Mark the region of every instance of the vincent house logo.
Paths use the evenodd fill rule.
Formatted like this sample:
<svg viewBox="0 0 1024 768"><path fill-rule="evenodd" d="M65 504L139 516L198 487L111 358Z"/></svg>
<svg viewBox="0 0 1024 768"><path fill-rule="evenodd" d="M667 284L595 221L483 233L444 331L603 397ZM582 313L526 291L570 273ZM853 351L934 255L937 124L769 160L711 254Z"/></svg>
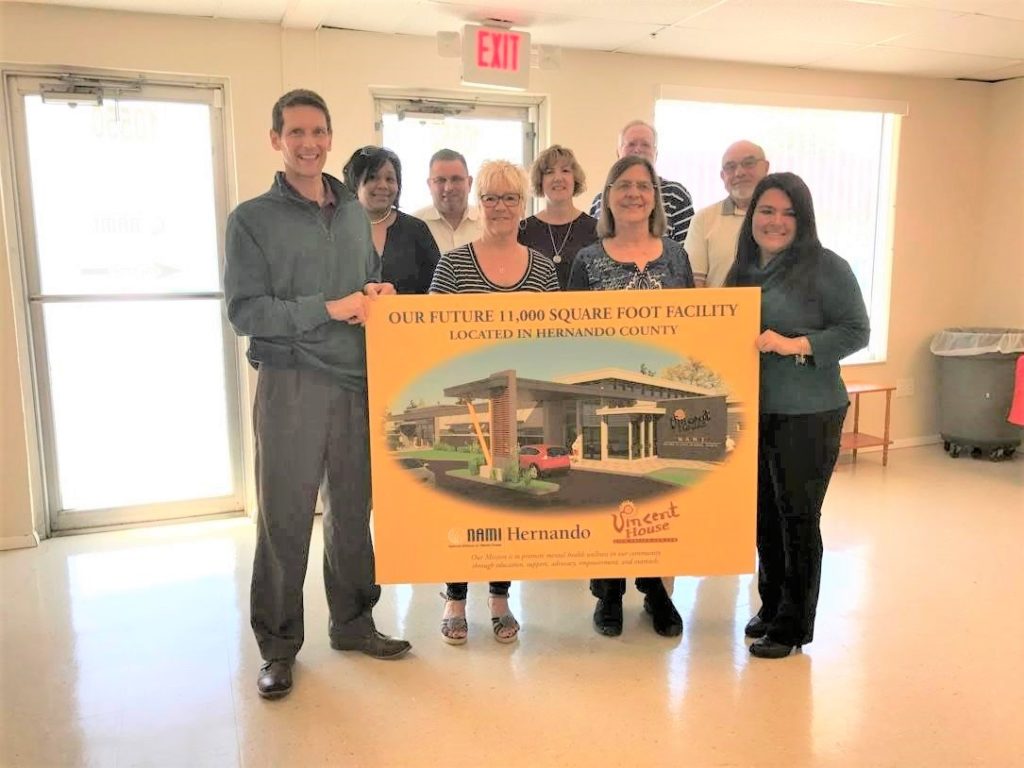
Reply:
<svg viewBox="0 0 1024 768"><path fill-rule="evenodd" d="M624 500L619 506L617 511L611 515L615 532L625 537L613 540L618 543L637 541L644 541L675 542L676 538L666 536L670 529L672 522L682 516L674 502L669 502L668 508L662 511L641 513L632 501Z"/></svg>
<svg viewBox="0 0 1024 768"><path fill-rule="evenodd" d="M682 408L677 408L672 412L670 423L670 429L680 431L688 431L702 427L711 421L711 415L707 409L704 409L702 414L695 416L691 416Z"/></svg>

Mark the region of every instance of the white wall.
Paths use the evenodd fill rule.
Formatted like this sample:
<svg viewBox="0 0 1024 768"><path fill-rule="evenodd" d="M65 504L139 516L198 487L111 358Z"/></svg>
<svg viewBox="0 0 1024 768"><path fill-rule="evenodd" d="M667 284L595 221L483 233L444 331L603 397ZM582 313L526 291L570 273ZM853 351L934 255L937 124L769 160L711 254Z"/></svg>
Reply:
<svg viewBox="0 0 1024 768"><path fill-rule="evenodd" d="M885 381L914 378L916 395L894 400L893 437L906 440L936 434L935 365L927 348L931 335L943 326L980 323L1024 323L1021 306L1024 179L1020 172L1024 158L1024 82L1001 85L829 72L581 51L565 49L560 71L532 71L532 91L547 100L549 120L542 138L573 147L592 180L600 179L613 160L617 131L629 118L653 118L654 101L660 85L691 85L903 100L911 105L902 130L892 285L893 293L888 362L848 371L849 378ZM372 86L458 90L459 60L438 58L434 39L329 30L318 32L285 31L273 25L0 3L0 61L228 77L236 166L232 199L242 200L264 191L280 161L267 142L270 107L284 89L301 86L318 89L330 104L335 125L334 150L327 170L337 173L352 147L374 141ZM17 283L10 278L13 222L7 221L0 233L0 504L0 540L30 534L29 456L20 388L23 380L14 329ZM879 407L866 400L865 426L880 418Z"/></svg>

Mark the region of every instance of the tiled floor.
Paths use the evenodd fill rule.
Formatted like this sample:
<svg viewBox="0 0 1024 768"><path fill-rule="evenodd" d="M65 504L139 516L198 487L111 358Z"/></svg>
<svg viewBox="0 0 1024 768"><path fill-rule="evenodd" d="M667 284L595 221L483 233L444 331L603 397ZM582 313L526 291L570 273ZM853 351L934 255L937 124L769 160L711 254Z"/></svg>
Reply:
<svg viewBox="0 0 1024 768"><path fill-rule="evenodd" d="M259 700L254 685L258 656L247 625L247 594L254 528L240 520L61 538L33 550L0 553L0 697L0 765L7 766L579 766L1024 766L1024 575L1024 459L1000 464L945 457L939 445L893 452L887 470L872 453L838 469L825 511L826 559L816 639L803 653L778 662L750 659L741 631L755 600L751 576L678 579L674 599L687 624L681 641L654 636L632 591L627 600L626 630L620 639L599 638L590 627L592 602L582 581L514 584L513 606L525 626L519 643L509 648L491 640L482 584L473 586L470 597L471 641L464 647L448 647L438 639L439 585L389 586L376 613L380 628L413 640L413 655L394 663L329 650L319 565L311 566L307 586L307 635L291 697L275 703Z"/></svg>

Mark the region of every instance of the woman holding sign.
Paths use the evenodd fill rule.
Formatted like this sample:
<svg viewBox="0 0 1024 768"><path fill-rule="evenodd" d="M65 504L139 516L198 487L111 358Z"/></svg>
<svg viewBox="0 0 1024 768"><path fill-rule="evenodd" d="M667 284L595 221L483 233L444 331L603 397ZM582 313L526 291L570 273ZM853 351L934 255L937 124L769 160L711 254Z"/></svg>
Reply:
<svg viewBox="0 0 1024 768"><path fill-rule="evenodd" d="M519 226L525 212L526 178L522 169L506 161L489 161L482 164L476 177L484 233L479 239L443 254L435 270L430 292L446 294L525 291L538 292L560 290L553 260L517 242ZM454 646L467 642L466 602L468 587L467 583L448 583L441 628L442 640ZM508 607L509 582L490 582L489 601L493 634L497 642L510 643L516 640L520 626Z"/></svg>
<svg viewBox="0 0 1024 768"><path fill-rule="evenodd" d="M767 175L755 189L740 232L737 258L726 280L726 286L761 286L761 333L755 341L761 355L757 517L758 580L761 608L745 627L746 637L755 638L749 653L762 658L782 658L812 640L823 553L820 525L821 507L839 451L841 431L849 403L838 365L841 359L866 346L869 339L869 321L859 285L848 263L819 244L811 195L803 180L790 172Z"/></svg>
<svg viewBox="0 0 1024 768"><path fill-rule="evenodd" d="M577 255L571 269L568 286L569 290L608 290L694 288L694 278L687 256L681 245L665 236L666 218L657 176L649 160L639 155L628 155L617 161L610 170L603 191L604 200L597 227L599 241L582 249ZM591 579L590 588L597 601L593 619L596 630L602 635L615 636L621 634L623 625L623 598L627 581L620 578ZM644 609L652 617L654 630L662 636L679 636L684 625L660 577L643 577L636 580L636 588L645 595Z"/></svg>

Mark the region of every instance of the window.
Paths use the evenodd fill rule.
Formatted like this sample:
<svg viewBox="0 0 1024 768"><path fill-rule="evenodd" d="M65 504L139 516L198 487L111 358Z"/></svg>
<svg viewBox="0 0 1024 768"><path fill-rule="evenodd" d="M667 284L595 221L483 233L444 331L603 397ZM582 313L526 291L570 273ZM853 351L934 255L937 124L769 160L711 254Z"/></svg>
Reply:
<svg viewBox="0 0 1024 768"><path fill-rule="evenodd" d="M668 90L674 98L662 98L656 103L655 122L659 132L659 166L665 175L687 186L698 210L726 196L720 176L722 153L731 142L745 138L763 146L772 171L791 171L801 176L812 192L820 241L849 262L861 286L873 328L869 346L844 362L879 362L885 360L888 325L896 148L900 113L905 113L905 105L885 102L869 102L684 88Z"/></svg>
<svg viewBox="0 0 1024 768"><path fill-rule="evenodd" d="M403 185L400 204L402 210L412 213L431 204L431 196L425 181L429 173L429 159L441 147L456 150L466 157L470 175L474 176L484 160L503 159L522 166L528 171L535 154L536 125L538 108L535 103L464 101L455 99L405 98L392 98L381 95L376 100L377 122L380 144L396 152L403 165ZM475 190L470 190L470 205L476 205Z"/></svg>

